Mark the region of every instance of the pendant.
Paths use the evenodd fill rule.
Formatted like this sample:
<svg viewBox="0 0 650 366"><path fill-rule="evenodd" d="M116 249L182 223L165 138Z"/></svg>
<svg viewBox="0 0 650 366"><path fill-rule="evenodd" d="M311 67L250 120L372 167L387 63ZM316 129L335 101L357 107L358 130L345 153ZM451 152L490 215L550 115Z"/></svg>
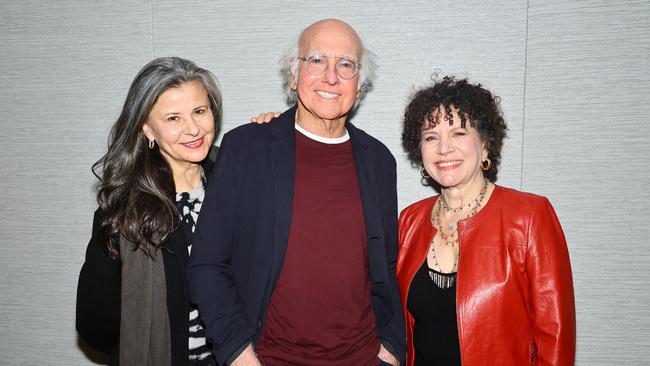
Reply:
<svg viewBox="0 0 650 366"><path fill-rule="evenodd" d="M457 223L449 223L448 226L449 229L453 231L457 229Z"/></svg>

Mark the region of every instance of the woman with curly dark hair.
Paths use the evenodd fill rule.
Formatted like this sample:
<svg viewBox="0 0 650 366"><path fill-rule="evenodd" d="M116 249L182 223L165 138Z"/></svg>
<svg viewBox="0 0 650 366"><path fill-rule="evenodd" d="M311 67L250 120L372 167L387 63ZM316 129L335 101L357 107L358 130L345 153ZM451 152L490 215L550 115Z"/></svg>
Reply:
<svg viewBox="0 0 650 366"><path fill-rule="evenodd" d="M76 327L81 337L92 347L109 355L111 365L217 365L207 344L197 308L189 302L186 270L194 228L204 196L204 189L216 152L212 147L222 117L221 96L214 76L208 71L187 60L176 57L165 57L152 60L140 70L131 84L121 114L112 127L107 153L92 167L99 180L97 198L99 207L95 213L92 233L79 279L77 298Z"/></svg>
<svg viewBox="0 0 650 366"><path fill-rule="evenodd" d="M573 365L575 350L575 308L569 256L563 232L552 206L546 198L495 185L500 161L502 143L507 127L499 107L499 99L480 85L446 77L416 92L406 109L403 123L402 142L412 164L421 168L422 179L439 189L440 194L414 203L402 211L399 221L399 252L397 274L406 319L408 348L407 365Z"/></svg>

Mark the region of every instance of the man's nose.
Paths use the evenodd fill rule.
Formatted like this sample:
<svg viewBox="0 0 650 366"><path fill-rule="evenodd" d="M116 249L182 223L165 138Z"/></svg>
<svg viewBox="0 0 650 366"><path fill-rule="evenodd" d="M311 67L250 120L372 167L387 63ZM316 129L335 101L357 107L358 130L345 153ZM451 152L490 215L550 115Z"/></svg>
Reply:
<svg viewBox="0 0 650 366"><path fill-rule="evenodd" d="M331 85L337 84L339 80L338 75L336 69L336 64L331 62L329 62L327 66L323 76L323 80L327 83Z"/></svg>

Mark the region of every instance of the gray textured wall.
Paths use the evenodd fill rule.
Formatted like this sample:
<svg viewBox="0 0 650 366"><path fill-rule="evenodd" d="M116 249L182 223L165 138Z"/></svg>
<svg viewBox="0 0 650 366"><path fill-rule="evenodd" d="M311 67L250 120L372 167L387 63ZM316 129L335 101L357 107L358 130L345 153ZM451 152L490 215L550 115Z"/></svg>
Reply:
<svg viewBox="0 0 650 366"><path fill-rule="evenodd" d="M356 116L356 123L384 142L397 157L400 207L432 193L419 185L419 173L408 165L399 143L401 113L413 88L427 83L432 72L455 73L481 82L502 97L505 116L510 125L499 183L551 197L567 235L574 272L578 327L577 365L627 365L650 364L650 306L648 238L650 234L649 149L650 81L650 1L411 1L265 1L262 5L250 0L236 2L186 1L0 1L0 168L0 190L5 196L0 215L0 365L85 365L93 363L80 349L74 327L74 306L77 276L82 262L95 206L90 166L105 151L108 129L117 116L133 75L154 56L177 55L189 58L213 71L221 81L224 97L224 131L246 122L257 111L285 109L277 60L294 36L307 24L324 17L339 17L353 24L379 59L379 80Z"/></svg>

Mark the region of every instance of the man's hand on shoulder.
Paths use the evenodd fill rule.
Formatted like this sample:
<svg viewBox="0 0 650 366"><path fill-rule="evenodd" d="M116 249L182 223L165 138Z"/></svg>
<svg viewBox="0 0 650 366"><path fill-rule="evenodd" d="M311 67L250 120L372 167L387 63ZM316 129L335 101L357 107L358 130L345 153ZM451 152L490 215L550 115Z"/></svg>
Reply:
<svg viewBox="0 0 650 366"><path fill-rule="evenodd" d="M279 117L281 113L279 112L264 112L262 113L261 113L256 116L250 118L250 122L258 124L262 124L270 122L273 118L275 118Z"/></svg>

